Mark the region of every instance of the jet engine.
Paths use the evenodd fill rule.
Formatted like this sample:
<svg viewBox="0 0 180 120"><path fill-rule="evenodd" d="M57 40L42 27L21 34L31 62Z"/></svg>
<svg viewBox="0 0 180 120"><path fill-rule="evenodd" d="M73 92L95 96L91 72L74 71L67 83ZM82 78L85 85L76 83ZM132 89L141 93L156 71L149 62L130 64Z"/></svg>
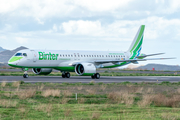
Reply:
<svg viewBox="0 0 180 120"><path fill-rule="evenodd" d="M94 64L90 63L80 63L75 66L75 71L77 75L87 76L91 76L95 74L96 72L96 68Z"/></svg>
<svg viewBox="0 0 180 120"><path fill-rule="evenodd" d="M52 71L52 69L50 68L33 68L32 71L37 75L47 75L51 73Z"/></svg>

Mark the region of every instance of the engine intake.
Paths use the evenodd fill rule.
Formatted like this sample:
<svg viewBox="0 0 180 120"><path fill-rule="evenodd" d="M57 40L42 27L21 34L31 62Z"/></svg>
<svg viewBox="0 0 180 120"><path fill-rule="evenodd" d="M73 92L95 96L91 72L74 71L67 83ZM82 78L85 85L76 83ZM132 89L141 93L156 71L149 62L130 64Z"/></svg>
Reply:
<svg viewBox="0 0 180 120"><path fill-rule="evenodd" d="M77 64L75 67L75 71L77 75L90 76L96 73L96 68L94 64L90 63L79 63L81 64Z"/></svg>
<svg viewBox="0 0 180 120"><path fill-rule="evenodd" d="M47 75L51 73L52 71L52 69L50 68L34 68L32 69L33 73L35 73L37 75Z"/></svg>

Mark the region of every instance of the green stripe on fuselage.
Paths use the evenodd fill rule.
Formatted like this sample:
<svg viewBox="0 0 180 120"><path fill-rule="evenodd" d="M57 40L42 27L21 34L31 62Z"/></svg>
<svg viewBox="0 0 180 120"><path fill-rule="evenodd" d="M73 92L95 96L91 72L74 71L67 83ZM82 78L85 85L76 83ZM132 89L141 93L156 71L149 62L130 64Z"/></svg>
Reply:
<svg viewBox="0 0 180 120"><path fill-rule="evenodd" d="M48 66L44 67L42 66L38 67L40 66L30 66L32 67L26 66L21 66L10 64L8 65L10 66L20 68L50 68L63 71L74 72L75 71L75 67L73 66L66 66L60 67Z"/></svg>
<svg viewBox="0 0 180 120"><path fill-rule="evenodd" d="M14 62L19 60L23 58L24 57L20 57L14 56L8 61L10 62Z"/></svg>

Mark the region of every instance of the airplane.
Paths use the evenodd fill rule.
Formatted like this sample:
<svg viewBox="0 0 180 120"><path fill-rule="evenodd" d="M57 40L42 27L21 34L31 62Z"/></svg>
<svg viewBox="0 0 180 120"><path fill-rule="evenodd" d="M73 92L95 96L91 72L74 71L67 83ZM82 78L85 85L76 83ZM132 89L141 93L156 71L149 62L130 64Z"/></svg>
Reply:
<svg viewBox="0 0 180 120"><path fill-rule="evenodd" d="M142 45L143 41L145 26L146 25L141 25L131 45L128 50L123 52L119 51L88 51L66 50L33 50L29 49L21 50L16 53L12 56L8 62L8 65L13 67L22 68L23 71L24 69L24 73L23 78L27 78L29 77L27 72L29 68L32 68L33 73L37 74L38 75L47 75L51 73L53 69L58 70L62 73L62 78L70 78L70 72L75 72L77 75L82 76L91 76L92 79L98 79L100 78L100 74L96 72L97 67L98 68L113 68L123 66L131 63L138 64L138 61L156 60L175 59L173 58L158 58L144 59L147 57L151 56L165 54L163 53L151 54L147 55L145 54L141 54Z"/></svg>

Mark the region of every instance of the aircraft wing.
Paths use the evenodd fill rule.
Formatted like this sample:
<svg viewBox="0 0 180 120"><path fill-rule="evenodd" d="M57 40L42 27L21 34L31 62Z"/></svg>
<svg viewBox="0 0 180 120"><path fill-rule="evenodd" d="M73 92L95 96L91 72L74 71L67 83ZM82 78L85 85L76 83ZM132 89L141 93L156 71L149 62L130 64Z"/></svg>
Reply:
<svg viewBox="0 0 180 120"><path fill-rule="evenodd" d="M113 63L126 62L136 62L141 61L154 60L160 60L173 59L177 59L175 58L153 58L149 59L135 59L121 60L98 60L93 62L98 63L102 63L100 64L107 63Z"/></svg>

